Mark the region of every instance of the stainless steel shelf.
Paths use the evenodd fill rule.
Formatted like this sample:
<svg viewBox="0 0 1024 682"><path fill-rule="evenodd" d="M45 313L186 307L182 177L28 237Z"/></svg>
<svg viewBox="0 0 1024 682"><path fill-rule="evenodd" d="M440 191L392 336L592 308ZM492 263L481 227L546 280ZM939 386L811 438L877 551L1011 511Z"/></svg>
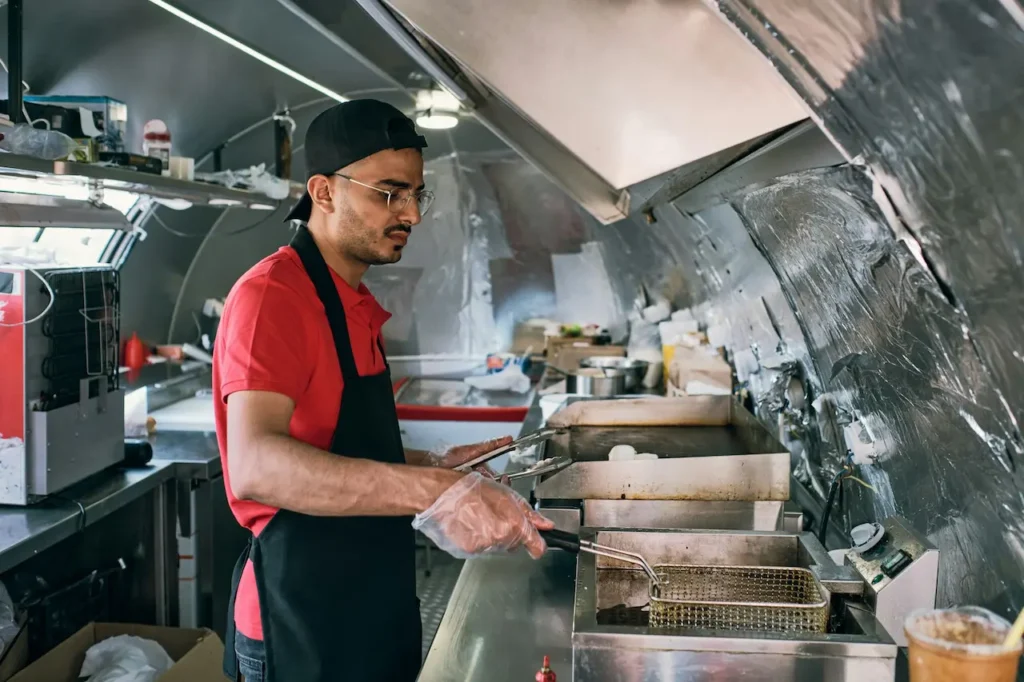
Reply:
<svg viewBox="0 0 1024 682"><path fill-rule="evenodd" d="M50 176L54 179L74 183L98 183L100 188L131 192L146 196L165 199L183 199L195 205L226 207L246 207L252 209L273 211L280 207L283 202L252 191L233 189L203 182L182 180L119 168L65 161L52 162L13 154L2 154L0 158L0 174L28 175L38 177ZM292 183L291 196L300 196L301 192L296 184Z"/></svg>

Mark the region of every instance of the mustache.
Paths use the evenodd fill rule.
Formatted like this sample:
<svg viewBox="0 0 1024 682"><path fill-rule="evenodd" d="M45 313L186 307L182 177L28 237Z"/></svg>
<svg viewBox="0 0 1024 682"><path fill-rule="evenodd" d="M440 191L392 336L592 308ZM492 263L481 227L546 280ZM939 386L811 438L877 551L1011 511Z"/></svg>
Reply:
<svg viewBox="0 0 1024 682"><path fill-rule="evenodd" d="M397 225L386 228L384 232L384 236L388 236L396 232L403 232L407 235L411 235L411 228L407 226L403 225Z"/></svg>

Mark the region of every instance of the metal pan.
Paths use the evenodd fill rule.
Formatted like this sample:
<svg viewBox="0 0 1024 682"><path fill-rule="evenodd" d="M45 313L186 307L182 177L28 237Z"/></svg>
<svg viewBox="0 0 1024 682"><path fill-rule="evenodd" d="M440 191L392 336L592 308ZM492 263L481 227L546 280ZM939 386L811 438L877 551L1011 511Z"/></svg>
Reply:
<svg viewBox="0 0 1024 682"><path fill-rule="evenodd" d="M573 371L567 371L551 367L556 372L563 375L566 381L566 392L570 394L601 397L612 397L626 393L627 372L618 369L606 368L584 368Z"/></svg>

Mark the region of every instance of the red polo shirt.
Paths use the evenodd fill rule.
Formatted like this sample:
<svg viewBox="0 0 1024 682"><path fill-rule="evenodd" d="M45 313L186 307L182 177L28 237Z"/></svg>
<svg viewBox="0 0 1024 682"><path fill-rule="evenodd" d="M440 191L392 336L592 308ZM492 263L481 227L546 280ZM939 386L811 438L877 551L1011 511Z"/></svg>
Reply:
<svg viewBox="0 0 1024 682"><path fill-rule="evenodd" d="M227 298L214 349L213 382L216 428L229 506L239 523L257 536L278 510L258 502L238 500L232 493L227 462L226 429L226 401L232 392L250 390L268 391L289 396L296 405L289 427L290 436L322 449L329 448L339 413L343 382L332 334L323 308L295 250L286 246L258 263L238 280ZM386 366L377 346L383 324L391 317L363 285L355 289L331 272L345 310L354 357L360 375L376 375ZM246 564L236 596L234 616L237 630L251 639L263 639L258 598L252 563Z"/></svg>

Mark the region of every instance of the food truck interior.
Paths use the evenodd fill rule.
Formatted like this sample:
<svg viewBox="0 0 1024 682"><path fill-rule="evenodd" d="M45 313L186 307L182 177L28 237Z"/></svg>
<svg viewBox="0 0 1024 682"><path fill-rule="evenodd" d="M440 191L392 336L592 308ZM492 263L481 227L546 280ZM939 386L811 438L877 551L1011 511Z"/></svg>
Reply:
<svg viewBox="0 0 1024 682"><path fill-rule="evenodd" d="M423 533L415 538L424 681L523 680L553 672L565 680L907 680L914 647L912 616L930 608L958 618L975 606L1001 634L1024 607L1024 77L1024 8L1018 0L242 0L0 0L0 531L0 680L77 680L84 651L107 634L139 633L162 644L170 671L158 679L222 679L218 649L228 627L233 568L249 537L230 511L215 418L216 341L233 284L302 229L285 217L307 188L306 130L314 118L342 102L375 98L407 114L425 140L423 181L434 198L397 263L368 269L362 281L392 318L382 327L404 447L425 451L557 428L491 462L495 474L561 530L539 561L522 552L456 559ZM637 553L668 583L661 585L634 563ZM46 672L61 655L69 672Z"/></svg>

